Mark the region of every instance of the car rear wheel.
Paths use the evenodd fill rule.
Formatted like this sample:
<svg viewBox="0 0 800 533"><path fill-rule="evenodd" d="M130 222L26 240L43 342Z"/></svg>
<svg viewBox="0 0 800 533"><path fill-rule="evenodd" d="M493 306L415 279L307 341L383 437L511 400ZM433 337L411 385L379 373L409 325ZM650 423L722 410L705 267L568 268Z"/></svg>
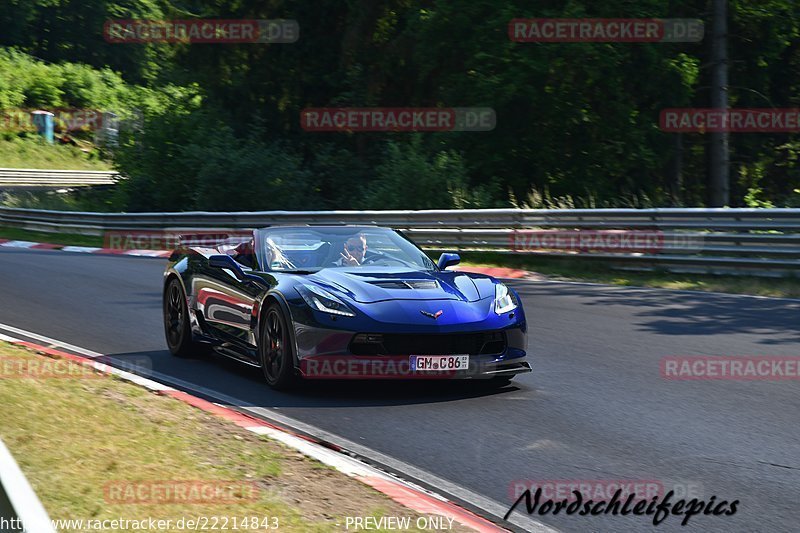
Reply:
<svg viewBox="0 0 800 533"><path fill-rule="evenodd" d="M296 384L293 349L291 345L287 323L280 306L276 303L271 303L266 310L260 330L259 357L262 370L267 383L273 388L279 390L287 390Z"/></svg>
<svg viewBox="0 0 800 533"><path fill-rule="evenodd" d="M201 355L204 351L204 347L197 343L193 342L189 323L188 308L185 293L179 281L173 277L168 284L164 293L163 302L163 311L165 332L167 345L171 353L178 357L195 357Z"/></svg>

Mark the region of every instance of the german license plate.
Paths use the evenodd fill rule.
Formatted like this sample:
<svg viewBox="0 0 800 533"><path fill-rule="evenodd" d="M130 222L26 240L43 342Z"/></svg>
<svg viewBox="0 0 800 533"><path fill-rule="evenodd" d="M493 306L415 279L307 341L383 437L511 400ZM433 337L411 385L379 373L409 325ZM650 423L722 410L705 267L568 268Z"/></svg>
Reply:
<svg viewBox="0 0 800 533"><path fill-rule="evenodd" d="M444 371L463 370L469 368L469 355L444 355L416 356L412 355L410 358L410 366L413 371Z"/></svg>

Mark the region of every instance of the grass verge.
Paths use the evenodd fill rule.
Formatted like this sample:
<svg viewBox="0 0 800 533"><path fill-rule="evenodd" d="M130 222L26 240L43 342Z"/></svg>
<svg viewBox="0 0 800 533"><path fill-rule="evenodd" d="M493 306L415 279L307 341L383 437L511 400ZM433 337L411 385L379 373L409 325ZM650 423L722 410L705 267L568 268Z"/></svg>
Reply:
<svg viewBox="0 0 800 533"><path fill-rule="evenodd" d="M269 518L268 525L278 524L284 531L342 531L345 516L403 516L415 523L417 515L370 488L295 451L169 397L160 396L114 377L94 373L64 360L55 360L8 343L0 343L0 403L3 407L0 435L18 462L53 520L125 520L170 519L175 526L162 529L175 532L180 518L201 520L205 517L238 517L240 530L264 530L262 520L256 528L241 527L243 517ZM180 480L216 487L222 482L255 488L193 504L185 497L171 498L150 491ZM60 378L45 378L45 374L31 371L44 363L58 364ZM146 494L150 501L134 504L124 498ZM121 484L127 488L122 493L113 490ZM64 527L64 531L79 531L78 527Z"/></svg>
<svg viewBox="0 0 800 533"><path fill-rule="evenodd" d="M34 242L58 244L63 245L101 247L103 246L103 237L73 234L37 232L19 228L4 226L0 226L0 239L29 241Z"/></svg>
<svg viewBox="0 0 800 533"><path fill-rule="evenodd" d="M481 266L515 268L532 271L552 280L583 281L614 285L707 291L775 297L800 297L800 278L765 278L750 276L732 276L701 274L681 274L664 271L636 272L612 269L601 262L582 259L514 256L490 252L461 252L462 264L466 266Z"/></svg>
<svg viewBox="0 0 800 533"><path fill-rule="evenodd" d="M24 137L7 134L0 138L0 167L11 168L27 168L61 170L111 170L111 165L97 155L97 151L86 152L77 147L69 145L49 144L37 136Z"/></svg>

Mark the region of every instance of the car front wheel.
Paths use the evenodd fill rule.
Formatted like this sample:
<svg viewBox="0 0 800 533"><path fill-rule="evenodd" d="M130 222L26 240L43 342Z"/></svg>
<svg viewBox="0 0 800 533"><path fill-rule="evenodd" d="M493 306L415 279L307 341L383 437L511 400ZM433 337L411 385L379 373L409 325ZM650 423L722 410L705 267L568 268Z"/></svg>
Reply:
<svg viewBox="0 0 800 533"><path fill-rule="evenodd" d="M287 322L279 305L273 302L267 308L264 316L260 333L259 347L259 354L260 364L267 383L273 388L279 390L287 390L296 384L293 350L291 344Z"/></svg>

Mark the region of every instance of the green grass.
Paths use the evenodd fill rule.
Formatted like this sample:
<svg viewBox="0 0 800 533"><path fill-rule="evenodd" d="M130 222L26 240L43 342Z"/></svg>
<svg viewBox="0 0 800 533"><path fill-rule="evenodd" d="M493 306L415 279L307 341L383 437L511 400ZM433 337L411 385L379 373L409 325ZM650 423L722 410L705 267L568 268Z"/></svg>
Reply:
<svg viewBox="0 0 800 533"><path fill-rule="evenodd" d="M118 203L119 197L117 188L113 186L104 187L85 187L77 188L68 192L58 192L46 189L35 189L4 191L0 192L0 205L7 207L37 209L56 211L119 212L122 208Z"/></svg>
<svg viewBox="0 0 800 533"><path fill-rule="evenodd" d="M111 170L111 164L100 157L95 149L87 153L77 147L69 145L48 144L37 136L20 137L5 133L0 139L0 167L63 170Z"/></svg>
<svg viewBox="0 0 800 533"><path fill-rule="evenodd" d="M341 531L345 516L387 515L412 517L412 523L419 516L365 485L334 470L316 467L315 462L295 451L172 398L156 394L129 383L60 360L60 378L46 378L29 370L31 365L54 364L58 361L6 343L0 343L0 406L0 436L11 451L53 520L85 519L98 520L122 518L130 520L195 518L206 517L278 517L281 531ZM189 502L182 499L131 504L105 491L110 482L146 487L179 482L232 482L249 487L249 497L229 496L223 501Z"/></svg>
<svg viewBox="0 0 800 533"><path fill-rule="evenodd" d="M0 226L0 239L15 240L19 240L66 245L99 247L103 247L103 237L99 236L92 236L73 234L51 233L38 232L17 228L4 226Z"/></svg>
<svg viewBox="0 0 800 533"><path fill-rule="evenodd" d="M504 267L528 270L544 275L550 279L583 281L615 285L649 287L671 289L694 290L776 297L800 297L800 278L774 278L747 276L732 276L701 274L681 274L664 271L635 272L612 269L606 264L584 258L577 259L516 256L490 252L461 252L462 262L465 266L481 266Z"/></svg>

